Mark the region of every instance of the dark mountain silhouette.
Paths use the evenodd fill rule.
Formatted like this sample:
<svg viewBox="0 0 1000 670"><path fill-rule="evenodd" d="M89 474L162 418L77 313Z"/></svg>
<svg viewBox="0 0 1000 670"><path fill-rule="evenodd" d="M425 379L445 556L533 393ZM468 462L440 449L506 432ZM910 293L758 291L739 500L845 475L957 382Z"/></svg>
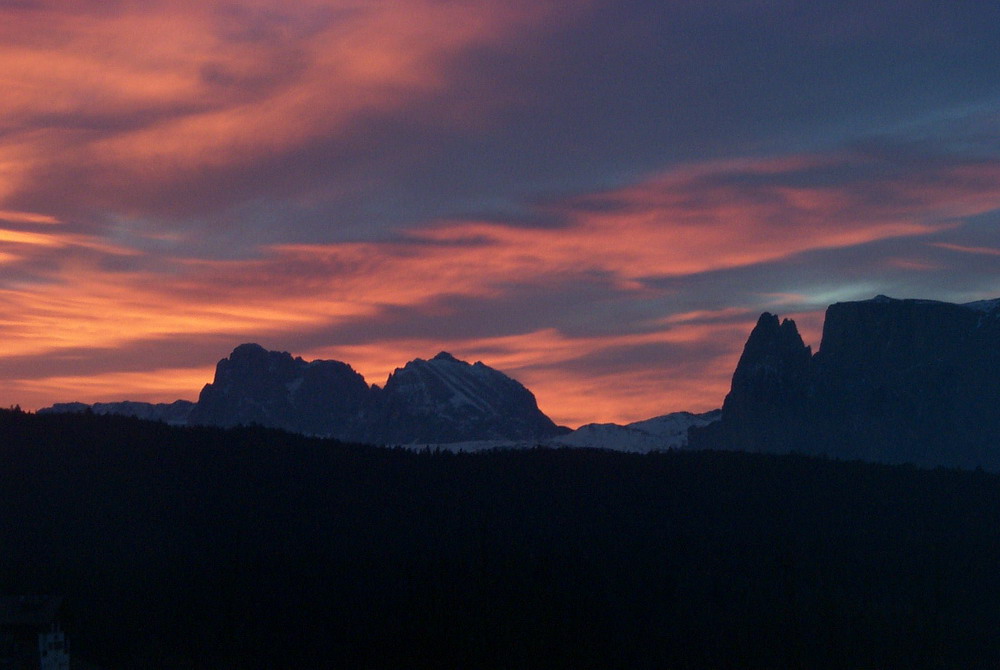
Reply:
<svg viewBox="0 0 1000 670"><path fill-rule="evenodd" d="M256 344L244 344L235 348L229 357L218 361L213 382L204 387L189 420L192 425L236 426L254 424L308 434L344 437L357 429L363 408L369 400L369 387L362 376L345 363L331 360L305 361L286 352L269 351Z"/></svg>
<svg viewBox="0 0 1000 670"><path fill-rule="evenodd" d="M218 363L214 381L204 387L188 421L192 425L232 426L256 424L300 433L380 444L441 443L477 440L543 439L564 432L539 410L534 396L520 383L479 361L472 365L443 352L430 360L416 359L391 374L384 387L370 386L348 364L330 360L305 361L286 352L268 351L256 344L243 344Z"/></svg>
<svg viewBox="0 0 1000 670"><path fill-rule="evenodd" d="M190 415L195 406L193 402L182 400L178 400L171 403L154 403L131 401L112 402L87 404L78 402L62 403L57 403L49 407L40 409L38 413L42 414L53 413L78 413L90 411L96 414L111 414L131 417L154 421L160 421L173 425L185 425L188 421Z"/></svg>
<svg viewBox="0 0 1000 670"><path fill-rule="evenodd" d="M618 450L639 453L684 448L688 446L688 438L691 427L708 425L718 420L721 413L719 409L702 413L676 412L624 425L609 423L596 423L586 424L563 436L550 439L547 444L552 446L587 447Z"/></svg>
<svg viewBox="0 0 1000 670"><path fill-rule="evenodd" d="M1000 469L1000 301L985 301L963 305L923 300L896 300L880 296L872 300L832 304L827 310L820 350L814 355L803 343L793 322L764 313L748 339L717 424L691 430L691 446L775 452L795 451L880 461Z"/></svg>
<svg viewBox="0 0 1000 670"><path fill-rule="evenodd" d="M363 436L365 441L379 443L442 443L478 440L505 440L544 439L565 432L540 411L532 393L517 381L480 362L470 365L444 351L429 360L417 359L394 371L382 389L373 388L374 403L368 417L367 433Z"/></svg>

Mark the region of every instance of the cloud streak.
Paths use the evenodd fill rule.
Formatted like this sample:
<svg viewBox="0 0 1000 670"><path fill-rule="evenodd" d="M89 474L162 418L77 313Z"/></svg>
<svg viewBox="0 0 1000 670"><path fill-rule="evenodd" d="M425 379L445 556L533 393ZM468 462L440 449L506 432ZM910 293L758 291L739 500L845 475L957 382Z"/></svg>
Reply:
<svg viewBox="0 0 1000 670"><path fill-rule="evenodd" d="M543 21L549 12L528 3L409 3L301 2L286 6L263 2L233 4L163 1L98 8L85 3L73 10L60 3L30 5L4 13L0 59L6 74L4 101L0 101L4 149L0 154L0 197L16 202L44 203L132 215L142 212L188 213L211 204L212 195L198 185L208 183L220 202L267 191L275 164L315 143L350 145L353 129L366 118L399 111L445 86L450 63L471 48L483 48L508 39L516 31ZM455 123L445 110L438 123Z"/></svg>

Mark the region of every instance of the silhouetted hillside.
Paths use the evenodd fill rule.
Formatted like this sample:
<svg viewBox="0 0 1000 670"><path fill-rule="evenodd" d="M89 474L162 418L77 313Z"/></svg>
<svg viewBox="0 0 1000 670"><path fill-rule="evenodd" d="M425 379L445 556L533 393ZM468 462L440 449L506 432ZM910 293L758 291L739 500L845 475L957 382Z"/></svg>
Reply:
<svg viewBox="0 0 1000 670"><path fill-rule="evenodd" d="M267 429L176 428L121 416L0 414L0 592L62 594L75 654L108 668L264 667L991 667L1000 662L994 615L1000 598L1000 478L990 474L727 452L676 452L641 455L594 450L534 450L464 454L388 450L305 438Z"/></svg>

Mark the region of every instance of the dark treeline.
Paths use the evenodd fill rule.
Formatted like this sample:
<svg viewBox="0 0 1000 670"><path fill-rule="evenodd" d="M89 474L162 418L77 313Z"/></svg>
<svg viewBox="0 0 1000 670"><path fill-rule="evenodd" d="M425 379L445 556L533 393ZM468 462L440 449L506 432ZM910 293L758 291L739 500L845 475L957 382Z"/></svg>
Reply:
<svg viewBox="0 0 1000 670"><path fill-rule="evenodd" d="M532 450L473 454L421 453L341 444L262 429L175 428L121 417L0 412L0 593L61 593L75 654L105 668L518 667L995 667L1000 661L1000 637L995 633L1000 584L1000 478L991 474L831 461L805 457L713 452L635 455L593 450Z"/></svg>

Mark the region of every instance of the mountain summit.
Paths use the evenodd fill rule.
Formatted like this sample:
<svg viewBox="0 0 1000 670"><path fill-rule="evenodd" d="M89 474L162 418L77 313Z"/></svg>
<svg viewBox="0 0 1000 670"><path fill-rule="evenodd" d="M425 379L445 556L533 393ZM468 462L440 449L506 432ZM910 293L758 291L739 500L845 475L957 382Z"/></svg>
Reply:
<svg viewBox="0 0 1000 670"><path fill-rule="evenodd" d="M309 434L347 437L359 419L370 392L364 378L347 364L332 360L305 361L286 352L269 351L257 344L250 343L237 346L229 357L218 361L214 381L204 387L188 422L192 424L230 426L252 423Z"/></svg>
<svg viewBox="0 0 1000 670"><path fill-rule="evenodd" d="M441 352L429 360L416 359L397 369L388 378L383 389L374 389L376 422L371 425L370 441L386 443L441 443L480 440L548 438L564 432L539 410L534 395L517 381L480 362L472 364L457 359L447 352Z"/></svg>

